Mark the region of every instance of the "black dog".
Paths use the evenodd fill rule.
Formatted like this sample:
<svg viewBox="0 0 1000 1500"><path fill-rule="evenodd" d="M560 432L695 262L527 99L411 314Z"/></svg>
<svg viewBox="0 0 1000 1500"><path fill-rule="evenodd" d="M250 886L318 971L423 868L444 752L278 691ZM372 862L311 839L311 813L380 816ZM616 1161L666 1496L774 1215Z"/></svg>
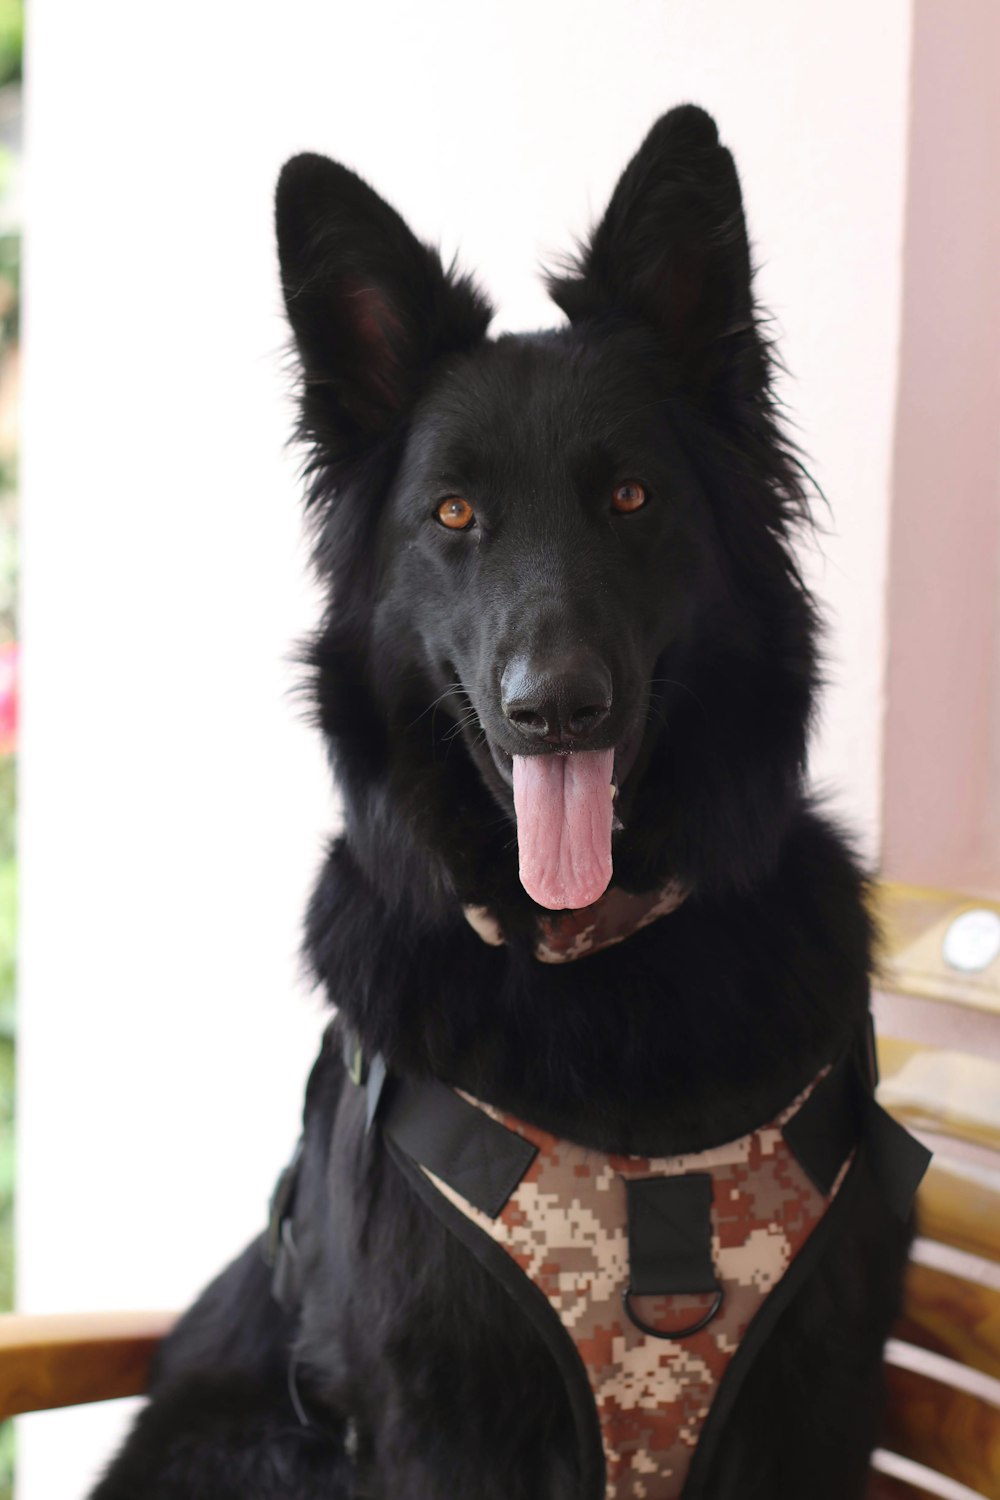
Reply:
<svg viewBox="0 0 1000 1500"><path fill-rule="evenodd" d="M905 1198L890 1182L891 1131L875 1126L865 1054L871 934L858 865L803 792L803 764L816 680L816 617L789 548L807 509L802 471L775 418L771 353L756 316L738 176L709 116L685 106L660 119L626 170L589 245L549 286L569 322L557 331L488 340L491 307L470 280L450 272L352 172L316 155L289 161L278 187L277 222L284 292L302 369L301 436L308 446L309 508L330 606L309 653L318 714L344 792L346 831L332 846L307 918L307 955L338 1012L308 1086L302 1154L278 1195L269 1260L256 1243L209 1288L162 1349L149 1405L96 1493L100 1500L335 1500L596 1500L621 1497L861 1497L879 1417L882 1345L895 1313L908 1236ZM450 1177L440 1136L459 1111L476 1140L478 1185L527 1141L576 1142L596 1153L672 1159L746 1137L835 1090L838 1098L793 1150L821 1191L822 1224L748 1339L677 1471L601 1446L576 1351L522 1272L442 1197ZM640 1284L641 1205L628 1184L632 1291L668 1294L707 1321L728 1293L710 1264L673 1284L661 1226L651 1232L667 1284Z"/></svg>

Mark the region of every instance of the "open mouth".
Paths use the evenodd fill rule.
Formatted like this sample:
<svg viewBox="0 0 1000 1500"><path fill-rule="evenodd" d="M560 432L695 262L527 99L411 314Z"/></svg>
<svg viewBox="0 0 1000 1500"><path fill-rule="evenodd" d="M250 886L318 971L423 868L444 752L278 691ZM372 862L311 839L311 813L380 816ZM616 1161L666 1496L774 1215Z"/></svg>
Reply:
<svg viewBox="0 0 1000 1500"><path fill-rule="evenodd" d="M512 755L489 738L491 758L504 782L511 788L517 827L520 880L526 891L539 905L554 910L583 908L598 900L610 883L613 871L612 835L622 827L616 805L619 789L635 762L640 736L635 733L616 746L594 750L569 748L527 755Z"/></svg>
<svg viewBox="0 0 1000 1500"><path fill-rule="evenodd" d="M470 755L497 801L516 819L520 881L530 897L549 910L578 910L596 902L608 887L613 874L612 838L623 826L618 795L636 764L643 742L643 727L637 724L612 746L595 749L572 745L525 747L525 754L512 754L489 732L456 676L453 712Z"/></svg>
<svg viewBox="0 0 1000 1500"><path fill-rule="evenodd" d="M624 737L613 749L613 763L611 780L616 796L618 790L625 782L635 763L641 743L641 733L636 731ZM514 760L523 757L514 757L487 734L481 730L489 749L493 764L506 786L512 790L514 783ZM534 753L534 758L553 756L566 756L602 752L591 752L567 748L538 751Z"/></svg>

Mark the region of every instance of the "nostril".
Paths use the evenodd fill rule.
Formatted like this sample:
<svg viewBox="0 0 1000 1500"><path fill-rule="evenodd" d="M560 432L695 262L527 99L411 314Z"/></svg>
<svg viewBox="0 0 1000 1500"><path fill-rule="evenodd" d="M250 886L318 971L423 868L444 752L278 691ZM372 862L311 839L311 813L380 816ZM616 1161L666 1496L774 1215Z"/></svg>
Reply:
<svg viewBox="0 0 1000 1500"><path fill-rule="evenodd" d="M541 713L528 709L510 709L507 714L508 719L523 733L533 737L545 737L549 731L548 721Z"/></svg>
<svg viewBox="0 0 1000 1500"><path fill-rule="evenodd" d="M545 657L515 656L506 663L500 678L500 707L510 726L525 741L535 742L531 749L540 749L542 745L588 748L611 715L612 687L610 672L600 659L583 651Z"/></svg>
<svg viewBox="0 0 1000 1500"><path fill-rule="evenodd" d="M581 706L572 712L568 721L568 728L571 734L581 736L593 733L609 716L609 707L603 704Z"/></svg>

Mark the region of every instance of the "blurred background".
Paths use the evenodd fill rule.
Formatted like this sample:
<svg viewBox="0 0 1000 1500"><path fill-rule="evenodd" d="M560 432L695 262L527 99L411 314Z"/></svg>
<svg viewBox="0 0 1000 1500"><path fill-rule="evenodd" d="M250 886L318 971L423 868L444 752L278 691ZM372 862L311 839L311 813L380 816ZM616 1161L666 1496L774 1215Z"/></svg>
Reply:
<svg viewBox="0 0 1000 1500"><path fill-rule="evenodd" d="M650 123L668 106L690 99L713 111L740 167L760 280L788 369L781 394L831 509L803 560L828 615L827 691L813 751L812 778L854 831L869 862L907 890L932 888L989 914L1000 892L1000 444L1000 198L1000 7L991 0L754 0L479 0L256 3L252 1L27 0L22 143L21 5L0 2L0 1301L12 1298L11 1200L16 1187L18 1307L31 1312L182 1305L261 1226L271 1184L295 1140L302 1087L325 1017L298 972L299 919L336 808L321 752L294 696L293 644L317 615L301 534L288 376L271 222L273 182L285 157L307 148L340 158L370 180L423 236L476 272L500 305L499 329L557 323L536 270L590 227ZM80 1500L117 1440L134 1402L22 1418L16 1456L18 1500ZM1000 1067L975 1084L1000 1140ZM14 1026L15 764L21 913ZM982 993L997 995L996 954L980 920ZM14 1445L9 1427L0 1432L0 1500L11 1492ZM971 1031L963 1044L983 1062L994 1043ZM18 1085L16 1184L12 1135L15 1044ZM23 713L17 727L14 689L19 638ZM970 1073L950 1073L951 1100Z"/></svg>

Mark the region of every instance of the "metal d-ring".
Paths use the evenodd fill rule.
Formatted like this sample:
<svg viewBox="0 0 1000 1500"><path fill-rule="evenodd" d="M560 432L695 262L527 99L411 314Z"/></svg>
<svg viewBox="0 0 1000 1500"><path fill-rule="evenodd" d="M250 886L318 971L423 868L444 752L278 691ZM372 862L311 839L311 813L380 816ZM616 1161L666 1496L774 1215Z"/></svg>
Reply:
<svg viewBox="0 0 1000 1500"><path fill-rule="evenodd" d="M631 1288L624 1288L621 1295L625 1311L631 1322L643 1333L654 1338L670 1340L679 1340L695 1334L706 1327L714 1318L721 1308L724 1297L724 1288L718 1287L713 1302L708 1311L696 1322L680 1330L664 1331L646 1323L634 1312L629 1300L633 1294Z"/></svg>

